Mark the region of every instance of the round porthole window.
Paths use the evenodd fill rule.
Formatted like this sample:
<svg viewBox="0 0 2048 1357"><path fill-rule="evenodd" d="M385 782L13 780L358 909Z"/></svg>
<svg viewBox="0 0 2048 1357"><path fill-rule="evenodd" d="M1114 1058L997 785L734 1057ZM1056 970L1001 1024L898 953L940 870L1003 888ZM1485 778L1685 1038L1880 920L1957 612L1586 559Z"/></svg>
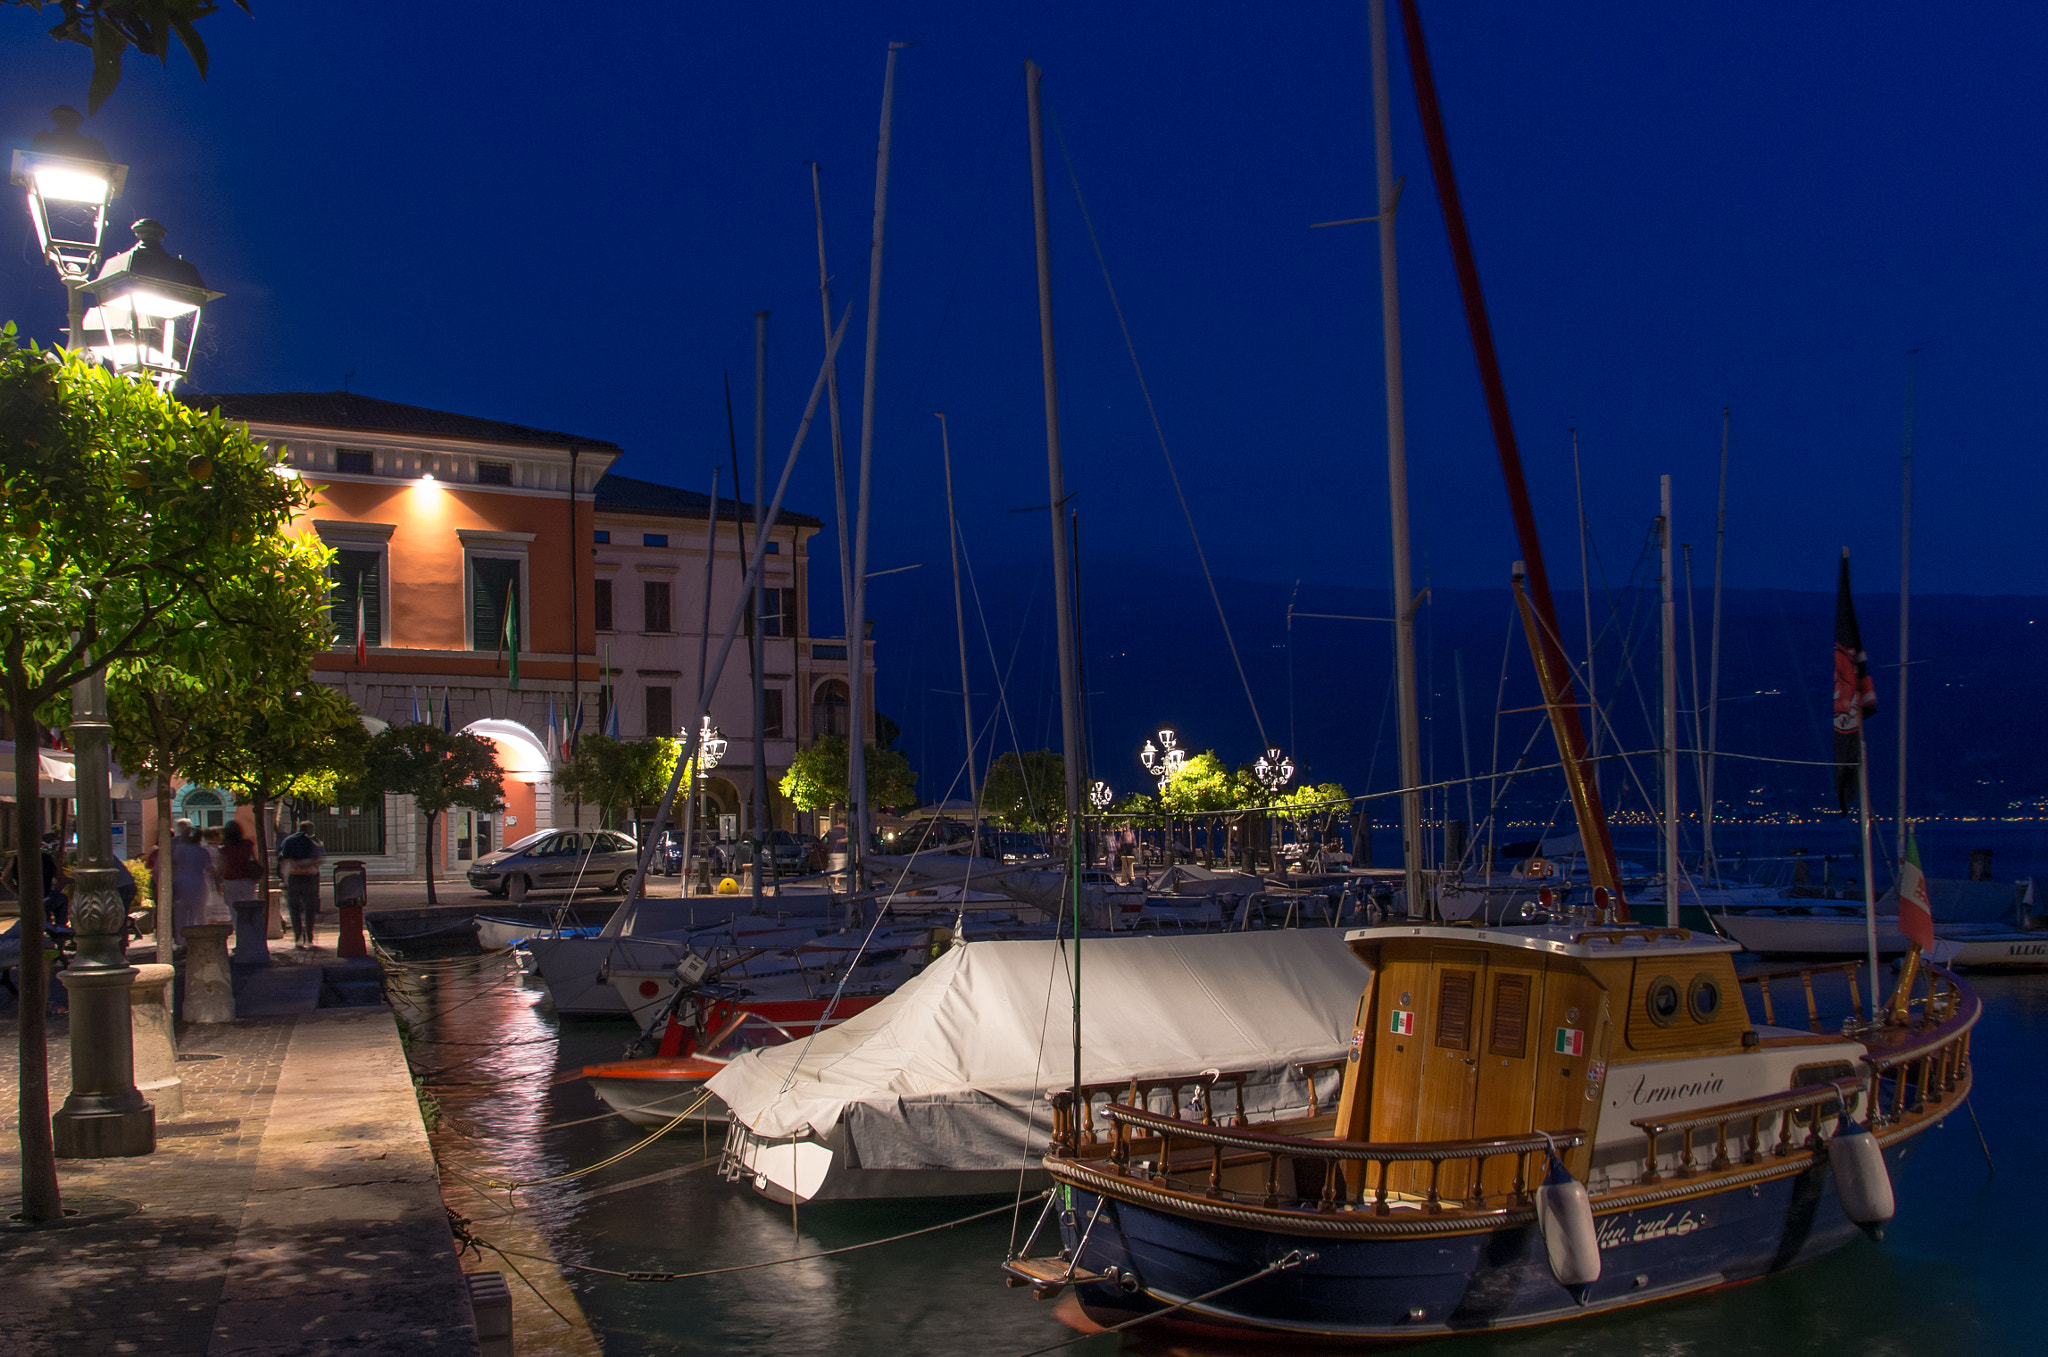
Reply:
<svg viewBox="0 0 2048 1357"><path fill-rule="evenodd" d="M1671 1026L1679 1014L1682 1002L1680 992L1675 980L1667 976L1658 976L1649 986L1645 996L1648 1016L1657 1026Z"/></svg>
<svg viewBox="0 0 2048 1357"><path fill-rule="evenodd" d="M1701 974L1694 977L1689 986L1687 998L1691 1015L1695 1021L1703 1024L1712 1022L1717 1018L1721 1007L1722 998L1718 982L1709 975Z"/></svg>

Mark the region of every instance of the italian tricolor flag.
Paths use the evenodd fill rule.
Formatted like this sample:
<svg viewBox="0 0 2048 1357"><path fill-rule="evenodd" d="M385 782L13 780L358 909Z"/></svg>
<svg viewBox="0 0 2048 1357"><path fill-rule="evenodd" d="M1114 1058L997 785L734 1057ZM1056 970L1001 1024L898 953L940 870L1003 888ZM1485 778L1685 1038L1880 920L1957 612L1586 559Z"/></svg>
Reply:
<svg viewBox="0 0 2048 1357"><path fill-rule="evenodd" d="M1919 861L1916 841L1909 832L1898 880L1899 919L1901 930L1908 939L1923 951L1932 951L1934 940L1930 900L1927 883Z"/></svg>

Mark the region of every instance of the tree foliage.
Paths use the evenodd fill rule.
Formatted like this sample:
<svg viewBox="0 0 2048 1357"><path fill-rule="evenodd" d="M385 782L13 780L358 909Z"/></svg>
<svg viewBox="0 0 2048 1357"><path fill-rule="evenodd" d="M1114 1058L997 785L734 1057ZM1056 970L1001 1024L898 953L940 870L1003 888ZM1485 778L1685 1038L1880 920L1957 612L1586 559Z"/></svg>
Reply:
<svg viewBox="0 0 2048 1357"><path fill-rule="evenodd" d="M195 25L221 8L214 0L3 0L10 6L32 11L58 10L61 20L47 31L53 39L82 45L90 51L94 67L87 94L88 112L96 112L117 86L121 76L123 54L131 47L141 54L158 58L166 67L173 37L185 48L203 80L209 64L208 50ZM247 0L233 0L246 13L253 13Z"/></svg>
<svg viewBox="0 0 2048 1357"><path fill-rule="evenodd" d="M999 756L991 766L982 786L982 807L986 816L1016 830L1039 831L1066 820L1066 788L1064 756L1049 748L1019 753L1012 751Z"/></svg>
<svg viewBox="0 0 2048 1357"><path fill-rule="evenodd" d="M620 812L658 804L674 775L681 745L677 739L662 737L628 741L600 734L579 737L571 758L556 775L556 784L561 793L573 802L596 805L610 826ZM686 764L683 776L687 779L691 772Z"/></svg>
<svg viewBox="0 0 2048 1357"><path fill-rule="evenodd" d="M1211 750L1185 760L1159 797L1164 809L1173 815L1194 815L1219 813L1263 803L1263 790L1241 770L1235 773ZM1246 799L1255 792L1259 799Z"/></svg>
<svg viewBox="0 0 2048 1357"><path fill-rule="evenodd" d="M842 736L819 737L810 747L798 750L777 788L798 810L808 812L849 805L848 741ZM867 802L871 807L890 808L910 806L914 801L916 776L902 752L870 744L866 748L865 771Z"/></svg>
<svg viewBox="0 0 2048 1357"><path fill-rule="evenodd" d="M291 516L312 502L304 481L277 476L277 456L238 425L174 402L153 385L115 376L80 354L48 354L18 340L11 322L0 329L0 668L15 739L17 785L35 785L43 716L64 691L111 666L153 657L207 624L220 625L219 585L268 568ZM23 1217L32 1221L53 1220L61 1209L49 1132L44 971L24 967L19 1030ZM15 804L17 842L33 845L41 836L41 798L26 795ZM36 938L45 926L41 890L22 890L21 932Z"/></svg>
<svg viewBox="0 0 2048 1357"><path fill-rule="evenodd" d="M1312 820L1345 813L1349 809L1350 801L1344 788L1338 782L1302 786L1273 799L1270 803L1276 812L1298 826Z"/></svg>
<svg viewBox="0 0 2048 1357"><path fill-rule="evenodd" d="M426 869L429 903L435 902L433 848L440 816L453 808L490 812L503 806L504 776L490 740L465 732L448 732L435 725L421 722L389 725L372 738L366 751L364 772L352 798L366 803L373 797L389 794L410 796L427 819Z"/></svg>

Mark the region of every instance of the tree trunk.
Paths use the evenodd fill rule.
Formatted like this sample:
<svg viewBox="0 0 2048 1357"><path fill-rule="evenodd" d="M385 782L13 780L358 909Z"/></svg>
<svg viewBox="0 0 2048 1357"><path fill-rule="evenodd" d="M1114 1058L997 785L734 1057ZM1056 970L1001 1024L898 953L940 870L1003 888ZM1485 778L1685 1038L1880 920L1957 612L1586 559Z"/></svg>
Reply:
<svg viewBox="0 0 2048 1357"><path fill-rule="evenodd" d="M174 945L174 915L172 861L174 838L172 826L172 777L168 769L172 761L166 725L161 710L154 701L147 701L154 747L153 758L158 771L155 788L157 867L152 885L155 908L154 932L157 963L172 964Z"/></svg>
<svg viewBox="0 0 2048 1357"><path fill-rule="evenodd" d="M35 703L22 675L19 648L9 655L8 694L15 734L16 821L20 947L19 984L19 1084L18 1107L21 1170L22 1220L32 1223L53 1222L61 1217L61 1198L57 1181L48 1090L47 1007L50 981L44 959L46 944L41 844L42 828L39 749L41 729L35 718Z"/></svg>
<svg viewBox="0 0 2048 1357"><path fill-rule="evenodd" d="M438 820L438 812L426 812L425 869L428 905L431 907L437 904L435 889L434 860L434 845Z"/></svg>
<svg viewBox="0 0 2048 1357"><path fill-rule="evenodd" d="M271 905L270 876L268 857L269 848L266 821L270 800L265 790L257 790L252 797L255 842L259 872L258 885L258 897L263 906L263 917L267 931Z"/></svg>

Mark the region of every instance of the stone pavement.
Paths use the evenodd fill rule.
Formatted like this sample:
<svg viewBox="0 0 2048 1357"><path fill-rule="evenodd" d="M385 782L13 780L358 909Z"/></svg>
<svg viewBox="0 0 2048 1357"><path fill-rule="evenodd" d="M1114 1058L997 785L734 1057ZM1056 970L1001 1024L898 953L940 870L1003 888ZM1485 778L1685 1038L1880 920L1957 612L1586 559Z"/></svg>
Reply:
<svg viewBox="0 0 2048 1357"><path fill-rule="evenodd" d="M159 1125L157 1153L127 1160L58 1161L61 1189L83 1223L43 1231L0 1225L0 1352L75 1357L103 1353L222 1354L477 1354L478 1348L468 1298L392 1012L379 1005L182 1028L178 1052L186 1115ZM17 1193L15 1021L0 1019L0 1201ZM69 1089L68 1030L61 1017L51 1022L52 1105Z"/></svg>

